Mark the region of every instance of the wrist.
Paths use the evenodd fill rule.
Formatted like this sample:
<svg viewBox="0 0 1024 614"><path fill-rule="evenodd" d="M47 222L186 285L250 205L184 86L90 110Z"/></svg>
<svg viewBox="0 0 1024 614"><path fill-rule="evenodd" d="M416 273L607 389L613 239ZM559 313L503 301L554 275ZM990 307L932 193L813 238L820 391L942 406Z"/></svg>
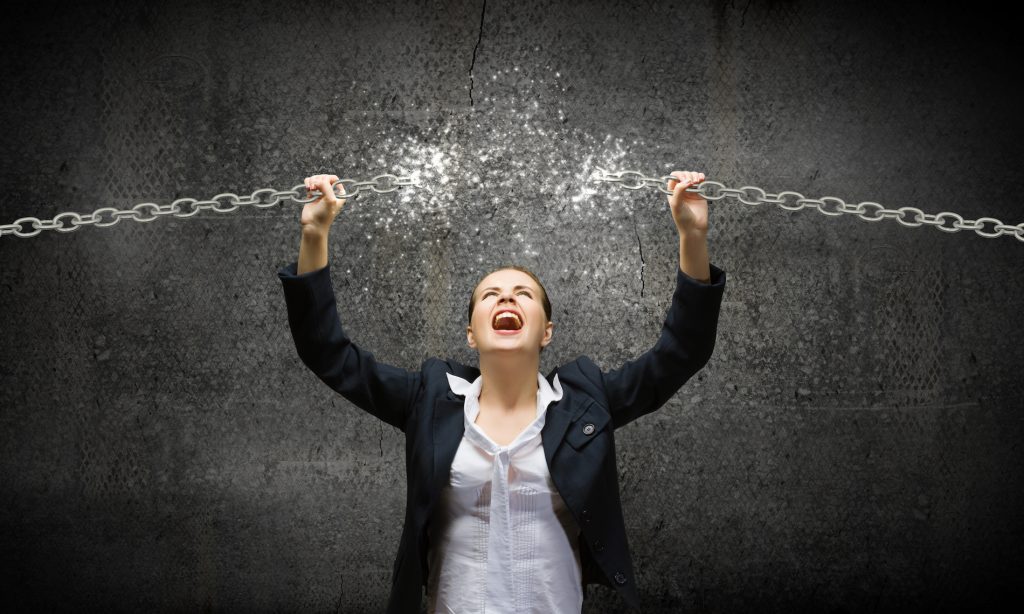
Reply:
<svg viewBox="0 0 1024 614"><path fill-rule="evenodd" d="M708 232L707 229L679 228L677 228L681 242L684 242L694 240L706 240Z"/></svg>
<svg viewBox="0 0 1024 614"><path fill-rule="evenodd" d="M303 237L307 237L315 239L322 239L327 237L329 231L329 227L325 227L312 223L302 224L302 233Z"/></svg>

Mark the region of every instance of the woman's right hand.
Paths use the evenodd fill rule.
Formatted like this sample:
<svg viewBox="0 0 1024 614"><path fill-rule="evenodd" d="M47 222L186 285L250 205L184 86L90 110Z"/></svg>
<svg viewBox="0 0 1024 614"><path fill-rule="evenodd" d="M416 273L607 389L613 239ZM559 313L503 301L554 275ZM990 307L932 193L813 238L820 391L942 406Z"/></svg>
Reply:
<svg viewBox="0 0 1024 614"><path fill-rule="evenodd" d="M304 205L300 219L303 228L313 228L325 232L329 230L335 218L346 202L345 198L337 198L332 187L339 179L336 175L319 174L305 178L304 182L307 189L307 198L313 190L321 191L321 196L315 200ZM346 193L342 184L342 194Z"/></svg>

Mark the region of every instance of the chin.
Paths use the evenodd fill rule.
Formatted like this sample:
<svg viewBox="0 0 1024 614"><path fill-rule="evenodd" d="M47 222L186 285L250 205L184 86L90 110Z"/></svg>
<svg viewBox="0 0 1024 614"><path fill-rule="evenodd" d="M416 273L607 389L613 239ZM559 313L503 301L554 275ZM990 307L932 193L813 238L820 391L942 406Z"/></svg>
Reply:
<svg viewBox="0 0 1024 614"><path fill-rule="evenodd" d="M526 346L521 344L511 345L503 345L497 344L483 351L485 353L539 353L539 350L532 350Z"/></svg>

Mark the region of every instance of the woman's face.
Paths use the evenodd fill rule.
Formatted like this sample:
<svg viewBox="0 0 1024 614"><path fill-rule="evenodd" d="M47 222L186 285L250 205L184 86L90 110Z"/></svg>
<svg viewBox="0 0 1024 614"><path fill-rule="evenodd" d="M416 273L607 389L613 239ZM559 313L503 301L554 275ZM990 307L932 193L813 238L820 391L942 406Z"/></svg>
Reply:
<svg viewBox="0 0 1024 614"><path fill-rule="evenodd" d="M481 353L496 351L507 352L526 352L539 353L541 348L550 342L554 325L547 320L537 285L529 275L514 269L503 269L492 273L483 279L474 291L476 299L470 325L467 329L467 340L469 347L476 349ZM516 316L497 316L509 310Z"/></svg>

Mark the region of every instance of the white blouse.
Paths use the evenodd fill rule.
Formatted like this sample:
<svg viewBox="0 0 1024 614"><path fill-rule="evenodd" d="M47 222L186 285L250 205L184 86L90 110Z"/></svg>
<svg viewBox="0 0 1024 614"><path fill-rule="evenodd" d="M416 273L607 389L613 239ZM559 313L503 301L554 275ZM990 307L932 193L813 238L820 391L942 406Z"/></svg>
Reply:
<svg viewBox="0 0 1024 614"><path fill-rule="evenodd" d="M562 390L556 374L553 388L538 371L537 417L509 446L499 446L476 425L482 376L472 383L448 373L449 386L457 394L465 395L465 433L455 456L447 484L427 529L430 541L428 595L429 613L510 613L579 614L582 608L583 592L578 544L579 528L551 480L540 437L549 403L562 399Z"/></svg>

